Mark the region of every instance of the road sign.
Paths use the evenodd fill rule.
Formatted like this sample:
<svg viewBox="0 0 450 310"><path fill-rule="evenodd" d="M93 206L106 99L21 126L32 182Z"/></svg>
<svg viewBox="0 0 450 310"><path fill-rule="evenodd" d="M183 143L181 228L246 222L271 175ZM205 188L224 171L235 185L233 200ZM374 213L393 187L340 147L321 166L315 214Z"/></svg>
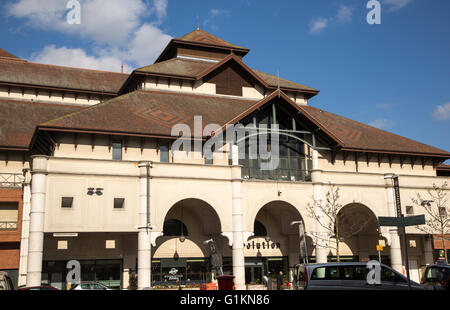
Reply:
<svg viewBox="0 0 450 310"><path fill-rule="evenodd" d="M377 251L383 251L383 246L379 245L377 245Z"/></svg>
<svg viewBox="0 0 450 310"><path fill-rule="evenodd" d="M420 216L399 217L379 217L379 225L382 226L388 226L403 227L421 225L425 224L425 216L423 215L418 215Z"/></svg>

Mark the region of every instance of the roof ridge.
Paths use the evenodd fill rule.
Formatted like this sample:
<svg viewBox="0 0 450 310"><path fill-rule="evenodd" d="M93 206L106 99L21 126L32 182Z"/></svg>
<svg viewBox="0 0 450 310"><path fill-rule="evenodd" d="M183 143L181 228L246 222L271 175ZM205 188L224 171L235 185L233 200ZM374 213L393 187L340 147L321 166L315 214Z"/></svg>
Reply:
<svg viewBox="0 0 450 310"><path fill-rule="evenodd" d="M230 48L245 49L244 47L237 45L231 43L227 41L212 34L201 29L194 29L194 30L185 35L181 37L176 38L173 40L178 40L180 41L197 43L209 45L221 46ZM197 32L201 32L200 33L207 36L212 37L213 41L215 39L219 42L213 43L208 42L196 41L191 39L187 39L188 36L192 35Z"/></svg>
<svg viewBox="0 0 450 310"><path fill-rule="evenodd" d="M109 73L123 75L131 75L128 73L124 73L112 71L103 70L86 68L58 65L49 64L33 62L25 61L26 64L39 65L43 66L47 66L61 68L79 70L88 71L105 73Z"/></svg>

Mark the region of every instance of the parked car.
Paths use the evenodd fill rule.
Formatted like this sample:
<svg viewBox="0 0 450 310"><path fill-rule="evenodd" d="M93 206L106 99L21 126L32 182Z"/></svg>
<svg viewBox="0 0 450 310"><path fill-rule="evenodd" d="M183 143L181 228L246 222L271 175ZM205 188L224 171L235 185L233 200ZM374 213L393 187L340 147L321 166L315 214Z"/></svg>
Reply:
<svg viewBox="0 0 450 310"><path fill-rule="evenodd" d="M1 271L0 272L0 291L3 290L14 290L14 286L10 277L9 277L7 272Z"/></svg>
<svg viewBox="0 0 450 310"><path fill-rule="evenodd" d="M37 290L40 291L54 291L58 290L58 289L49 285L40 285L42 286L28 287L19 287L18 290L22 290L33 291Z"/></svg>
<svg viewBox="0 0 450 310"><path fill-rule="evenodd" d="M73 286L72 286L70 290L111 290L111 289L104 285L100 283L96 282L88 281L84 281L86 282L81 282L80 284L76 284Z"/></svg>
<svg viewBox="0 0 450 310"><path fill-rule="evenodd" d="M317 264L297 265L294 276L295 278L295 289L302 290L408 290L408 285L407 278L402 275L388 266L381 264L380 284L372 284L367 281L367 275L370 270L365 263L357 263L335 263ZM415 290L422 290L426 288L411 280L411 288Z"/></svg>
<svg viewBox="0 0 450 310"><path fill-rule="evenodd" d="M421 284L431 289L441 290L444 289L450 289L449 285L450 277L450 266L448 265L438 264L440 265L435 265L427 266L424 272L422 279Z"/></svg>

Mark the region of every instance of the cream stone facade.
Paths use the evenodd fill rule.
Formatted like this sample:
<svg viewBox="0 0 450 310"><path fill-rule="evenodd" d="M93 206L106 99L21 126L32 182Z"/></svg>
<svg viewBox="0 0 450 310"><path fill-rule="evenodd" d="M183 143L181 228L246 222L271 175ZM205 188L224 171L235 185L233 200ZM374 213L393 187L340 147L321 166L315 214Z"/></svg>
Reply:
<svg viewBox="0 0 450 310"><path fill-rule="evenodd" d="M29 131L28 144L19 149L12 142L0 151L0 174L23 174L23 206L19 276L19 285L36 286L43 282L66 289L67 261L77 260L82 264L81 279L103 282L111 287L127 289L137 275L137 289L155 286L212 282L219 273L233 274L236 288L242 290L253 284L260 284L264 276L284 272L287 281L292 281L294 266L305 261L322 263L336 260L335 240L308 212L308 205L315 205L315 215L323 213L318 206L324 203L331 186L339 188L343 214L349 217L348 226L364 223L357 232L341 240L339 254L341 261L367 261L379 258L376 245L383 244L382 261L402 273L405 265L398 229L377 226L379 216L397 216L391 181L385 176L395 174L399 177L403 215L422 214L421 210L407 209L413 197L447 181L449 177L437 176L436 166L450 157L449 153L405 138L396 136L308 106L308 100L319 92L306 86L257 74L240 62L248 51L198 30L182 38L173 40L157 61L158 74L147 68L134 71L118 90L114 99L46 90L37 92L16 88L0 88L0 97L13 106L16 100L35 101L47 104L50 100L59 108L73 103L90 106L37 120ZM264 158L240 158L252 136L251 127L241 142L235 137L214 149L213 158L208 158L204 150L171 149L179 135L170 131L178 123L191 125L195 116L203 116L203 128L211 122L225 129L227 125L255 125L259 139L276 130L267 125L279 125L280 164L269 172L261 168ZM409 227L406 233L413 280L419 280L421 268L434 262L432 240L417 228ZM192 58L198 53L196 64L187 63L189 76L184 72L177 75L166 59L185 59L176 55L181 50ZM204 147L213 134L191 137ZM196 71L206 63L212 66L202 75ZM222 260L221 269L214 266L217 253ZM298 226L291 223L304 222L305 237ZM204 56L225 60L206 61Z"/></svg>

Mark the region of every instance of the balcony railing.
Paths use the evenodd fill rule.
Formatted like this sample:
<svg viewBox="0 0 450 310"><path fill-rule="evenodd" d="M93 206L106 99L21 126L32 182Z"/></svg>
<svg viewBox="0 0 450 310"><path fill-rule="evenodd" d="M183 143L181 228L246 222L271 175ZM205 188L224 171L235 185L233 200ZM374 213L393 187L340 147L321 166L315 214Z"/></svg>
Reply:
<svg viewBox="0 0 450 310"><path fill-rule="evenodd" d="M15 230L17 230L18 226L18 223L16 222L0 222L0 231Z"/></svg>
<svg viewBox="0 0 450 310"><path fill-rule="evenodd" d="M23 174L4 173L0 173L0 188L21 188L24 181L24 177Z"/></svg>

